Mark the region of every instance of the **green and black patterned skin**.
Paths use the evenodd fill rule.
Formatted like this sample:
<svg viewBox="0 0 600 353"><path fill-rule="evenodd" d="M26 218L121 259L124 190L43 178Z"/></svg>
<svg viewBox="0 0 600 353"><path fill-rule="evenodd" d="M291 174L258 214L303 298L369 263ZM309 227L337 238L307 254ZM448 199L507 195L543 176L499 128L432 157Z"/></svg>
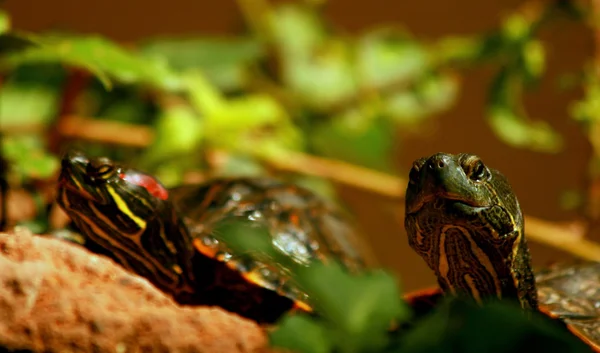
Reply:
<svg viewBox="0 0 600 353"><path fill-rule="evenodd" d="M537 291L524 229L523 217L517 199L505 177L498 171L487 167L478 156L467 154L453 154L438 153L429 157L416 160L410 172L406 196L406 208L405 225L410 246L422 257L434 272L442 290L446 293L471 297L479 302L489 299L514 299L526 310L538 309Z"/></svg>
<svg viewBox="0 0 600 353"><path fill-rule="evenodd" d="M293 284L285 270L254 258L250 255L233 253L213 235L213 225L227 217L239 217L266 225L270 231L273 245L298 263L317 261L339 260L351 271L358 271L364 267L365 261L357 236L342 216L325 202L303 188L266 178L234 178L216 179L201 185L186 185L167 190L152 176L120 165L106 158L90 158L79 152L71 151L63 157L57 200L86 238L86 247L108 256L129 270L143 276L180 303L198 305L215 305L262 323L273 322L289 309L296 308L311 311L310 298Z"/></svg>
<svg viewBox="0 0 600 353"><path fill-rule="evenodd" d="M505 299L517 301L525 311L538 309L552 318L561 320L572 333L588 345L595 352L600 352L600 262L559 263L536 272L534 278L528 246L524 236L523 217L516 197L504 176L496 170L489 168L475 155L438 153L429 157L416 160L410 172L406 198L405 224L410 245L427 263L437 276L440 288L423 290L406 296L407 301L417 313L422 315L430 311L437 304L442 294L461 295L472 298L479 302L491 299Z"/></svg>

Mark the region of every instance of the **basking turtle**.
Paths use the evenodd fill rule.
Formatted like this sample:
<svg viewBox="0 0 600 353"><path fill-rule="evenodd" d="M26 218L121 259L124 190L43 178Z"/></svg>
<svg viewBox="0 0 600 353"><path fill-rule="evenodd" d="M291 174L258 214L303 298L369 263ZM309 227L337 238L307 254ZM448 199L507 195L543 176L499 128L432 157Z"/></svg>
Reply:
<svg viewBox="0 0 600 353"><path fill-rule="evenodd" d="M473 298L477 303L492 299L507 299L516 301L525 311L538 310L554 318L563 320L571 332L583 340L596 351L600 351L600 263L588 262L568 265L562 264L534 273L528 246L524 233L524 222L518 201L506 178L498 171L487 167L478 156L467 154L450 154L438 153L429 157L416 160L410 172L406 196L405 225L410 246L423 258L436 275L440 288L424 291L406 296L411 304L421 309L433 306L442 293Z"/></svg>
<svg viewBox="0 0 600 353"><path fill-rule="evenodd" d="M282 268L247 254L236 254L214 236L212 230L216 223L228 217L236 217L267 225L275 247L298 263L331 259L341 260L349 271L358 271L366 264L355 234L338 212L308 190L269 178L225 178L198 185L188 185L167 189L151 176L119 165L107 158L90 159L80 152L70 152L63 157L57 200L95 250L111 257L127 269L146 278L181 304L216 305L262 323L272 322L293 307L311 311L310 299L295 286Z"/></svg>

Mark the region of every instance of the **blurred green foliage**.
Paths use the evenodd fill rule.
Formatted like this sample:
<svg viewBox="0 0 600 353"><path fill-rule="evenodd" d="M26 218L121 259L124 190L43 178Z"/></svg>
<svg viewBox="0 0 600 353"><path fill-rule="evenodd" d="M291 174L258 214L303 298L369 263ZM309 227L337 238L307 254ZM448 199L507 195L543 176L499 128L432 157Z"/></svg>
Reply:
<svg viewBox="0 0 600 353"><path fill-rule="evenodd" d="M388 172L394 172L391 156L398 135L393 132L403 127L417 124L452 105L459 93L459 73L462 68L489 62L499 65L497 77L490 87L487 115L490 127L506 144L542 152L556 152L562 148L562 136L543 120L529 119L521 101L523 90L540 79L545 71L546 52L544 43L536 37L545 24L558 17L580 18L582 11L568 2L550 2L546 5L515 12L504 19L495 30L479 35L441 38L435 42L419 41L403 30L390 26L372 29L357 37L350 37L334 32L320 13L320 3L290 3L271 5L251 1L242 3L257 9L243 12L252 29L236 37L149 38L126 47L96 35L86 36L63 33L27 33L10 30L10 17L5 11L0 14L0 40L3 44L0 68L7 79L1 89L0 128L11 131L23 124L50 126L56 121L66 87L75 67L94 75L78 96L73 114L150 125L157 136L148 150L127 155L134 161L158 174L169 185L178 184L186 171L206 168L201 155L213 147L259 160L288 151L301 151L345 161ZM592 115L595 97L592 81L587 97L573 107L573 114L581 121ZM116 153L108 147L100 152L110 155ZM29 163L21 159L11 159L12 164Z"/></svg>
<svg viewBox="0 0 600 353"><path fill-rule="evenodd" d="M360 352L444 353L449 352L473 353L484 352L503 353L540 351L561 353L589 352L589 347L569 333L562 324L534 312L531 319L523 313L518 304L510 302L491 302L482 307L460 299L443 299L436 308L425 314L416 315L402 298L396 279L385 271L375 270L359 274L350 274L335 262L315 262L308 264L296 262L272 244L272 239L267 229L247 220L228 218L217 224L214 234L217 238L227 244L237 256L249 256L285 269L292 281L308 295L317 315L295 313L284 316L270 335L273 346L287 348L299 353Z"/></svg>
<svg viewBox="0 0 600 353"><path fill-rule="evenodd" d="M10 30L11 25L10 20L10 18L7 12L0 10L0 34L2 34Z"/></svg>
<svg viewBox="0 0 600 353"><path fill-rule="evenodd" d="M156 173L168 185L178 184L186 171L204 169L202 153L212 148L224 149L233 155L261 160L290 151L303 151L390 172L394 170L390 159L396 135L392 132L400 125L413 123L450 106L458 92L455 76L439 71L432 60L430 49L402 31L389 28L368 33L358 40L341 36L328 31L316 8L296 3L270 8L265 34L250 33L236 38L169 38L146 40L129 49L98 36L84 36L61 33L40 34L7 32L3 40L14 45L13 50L3 50L0 66L12 84L2 86L1 96L5 97L0 123L3 130L10 130L26 121L48 127L55 123L74 68L90 72L94 76L76 99L74 114L124 122L148 124L156 135L148 149L129 155L134 163ZM39 80L34 88L17 74L24 67ZM66 82L50 81L44 69L50 67L61 73ZM101 153L108 155L118 154L108 146ZM22 159L11 159L12 164L27 163ZM24 104L29 96L36 104Z"/></svg>
<svg viewBox="0 0 600 353"><path fill-rule="evenodd" d="M218 148L259 161L291 151L300 151L345 161L387 172L394 172L391 156L398 135L393 132L405 126L415 125L452 105L459 93L459 70L488 61L499 65L497 79L491 84L487 115L492 129L500 139L513 146L545 152L557 152L562 146L561 136L542 120L529 120L521 102L522 89L540 79L545 72L545 46L536 36L545 23L558 16L573 16L574 11L562 2L553 2L530 11L517 11L504 19L497 29L482 35L442 38L435 42L421 42L403 30L390 26L372 29L357 37L349 37L333 31L319 11L320 5L309 3L288 3L262 8L250 0L246 6L258 6L256 11L243 11L252 30L235 37L148 38L127 48L97 35L86 36L63 33L27 33L10 30L8 13L0 15L1 40L4 44L0 59L0 67L7 79L1 89L0 128L11 131L24 124L49 127L56 121L58 112L66 103L64 97L75 68L94 75L77 95L72 114L149 125L156 134L148 150L127 154L133 163L157 174L168 185L178 184L185 172L206 169L203 154L210 149ZM578 104L574 110L577 116L590 115L586 109L595 100L589 99ZM109 155L119 153L107 146L98 152ZM11 164L29 163L22 158L10 158Z"/></svg>

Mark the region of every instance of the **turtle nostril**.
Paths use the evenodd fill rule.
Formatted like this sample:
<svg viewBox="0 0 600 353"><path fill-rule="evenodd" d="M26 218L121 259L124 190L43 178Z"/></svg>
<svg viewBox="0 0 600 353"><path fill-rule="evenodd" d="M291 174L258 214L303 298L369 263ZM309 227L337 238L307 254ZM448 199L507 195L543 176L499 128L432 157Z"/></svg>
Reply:
<svg viewBox="0 0 600 353"><path fill-rule="evenodd" d="M431 171L437 170L441 171L449 166L449 161L446 156L442 155L436 155L431 158L428 163L428 169Z"/></svg>

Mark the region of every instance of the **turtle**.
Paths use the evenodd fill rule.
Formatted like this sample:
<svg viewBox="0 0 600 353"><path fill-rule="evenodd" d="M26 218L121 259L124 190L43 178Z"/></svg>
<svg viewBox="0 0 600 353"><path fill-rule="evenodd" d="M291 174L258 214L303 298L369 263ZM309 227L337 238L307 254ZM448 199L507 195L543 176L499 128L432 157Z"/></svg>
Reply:
<svg viewBox="0 0 600 353"><path fill-rule="evenodd" d="M339 261L348 272L358 272L366 267L367 257L359 237L341 210L308 189L270 177L227 177L215 178L203 183L182 185L167 189L158 179L147 173L120 164L106 157L91 158L77 150L70 150L62 157L57 189L57 203L68 215L85 240L85 246L98 253L108 256L128 270L145 278L180 304L216 306L263 324L273 323L285 313L293 309L312 313L311 299L293 281L285 269L249 253L235 253L213 233L219 221L232 217L263 225L268 229L274 247L297 263L306 264L316 261Z"/></svg>
<svg viewBox="0 0 600 353"><path fill-rule="evenodd" d="M555 320L561 320L571 332L595 351L600 353L600 263L591 261L581 261L570 263L557 263L547 268L534 271L524 229L524 220L518 200L506 177L497 170L489 167L477 155L465 153L455 154L438 153L415 160L410 170L405 199L405 214L404 221L409 245L426 263L436 276L439 287L427 289L407 294L405 298L417 312L424 313L433 308L443 296L461 297L481 304L492 300L507 300L517 304L526 313L538 311Z"/></svg>

